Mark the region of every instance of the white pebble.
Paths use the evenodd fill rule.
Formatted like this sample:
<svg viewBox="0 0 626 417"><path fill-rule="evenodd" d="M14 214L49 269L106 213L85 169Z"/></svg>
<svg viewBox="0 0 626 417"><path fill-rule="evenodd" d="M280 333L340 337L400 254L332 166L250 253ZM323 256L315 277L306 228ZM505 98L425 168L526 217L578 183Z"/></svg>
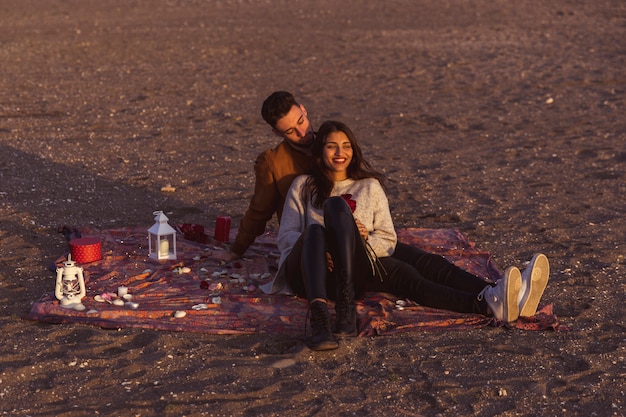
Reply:
<svg viewBox="0 0 626 417"><path fill-rule="evenodd" d="M177 318L181 318L186 316L187 315L186 311L182 311L181 310L174 312L174 317Z"/></svg>

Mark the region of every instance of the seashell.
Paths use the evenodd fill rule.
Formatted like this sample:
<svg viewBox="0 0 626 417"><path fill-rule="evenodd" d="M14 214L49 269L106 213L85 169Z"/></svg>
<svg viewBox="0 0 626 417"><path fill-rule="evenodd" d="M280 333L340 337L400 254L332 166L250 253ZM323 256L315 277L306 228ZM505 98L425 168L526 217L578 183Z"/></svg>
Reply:
<svg viewBox="0 0 626 417"><path fill-rule="evenodd" d="M99 294L95 296L94 295L94 300L98 302L105 302L105 299Z"/></svg>
<svg viewBox="0 0 626 417"><path fill-rule="evenodd" d="M198 261L202 258L198 255L197 255L192 258L194 261Z"/></svg>
<svg viewBox="0 0 626 417"><path fill-rule="evenodd" d="M400 299L396 301L396 305L400 307L405 307L407 304L408 303L404 300Z"/></svg>
<svg viewBox="0 0 626 417"><path fill-rule="evenodd" d="M215 296L217 297L212 297L211 299L211 303L214 304L221 304L221 297L219 296Z"/></svg>
<svg viewBox="0 0 626 417"><path fill-rule="evenodd" d="M141 273L150 273L153 271L150 269L146 269Z"/></svg>
<svg viewBox="0 0 626 417"><path fill-rule="evenodd" d="M278 369L282 369L287 368L296 364L296 360L289 358L285 359L282 359L275 362L271 365L274 368Z"/></svg>
<svg viewBox="0 0 626 417"><path fill-rule="evenodd" d="M139 306L139 304L135 302L127 302L126 301L125 306L131 309L137 309Z"/></svg>
<svg viewBox="0 0 626 417"><path fill-rule="evenodd" d="M174 312L173 316L176 318L182 318L186 316L187 315L186 311L179 310L179 311Z"/></svg>
<svg viewBox="0 0 626 417"><path fill-rule="evenodd" d="M98 311L94 309L90 309L90 310L85 313L88 314L97 314L98 312Z"/></svg>
<svg viewBox="0 0 626 417"><path fill-rule="evenodd" d="M222 289L223 287L222 283L210 283L208 289L211 291L218 291Z"/></svg>
<svg viewBox="0 0 626 417"><path fill-rule="evenodd" d="M208 309L208 305L204 303L200 303L202 304L197 304L193 306L192 307L193 310L203 310Z"/></svg>
<svg viewBox="0 0 626 417"><path fill-rule="evenodd" d="M131 301L133 297L131 294L124 294L122 298L127 301Z"/></svg>
<svg viewBox="0 0 626 417"><path fill-rule="evenodd" d="M121 299L116 299L112 301L112 304L118 306L124 306L124 301Z"/></svg>
<svg viewBox="0 0 626 417"><path fill-rule="evenodd" d="M203 267L199 269L201 270L200 271L205 273L208 272L208 269L207 269Z"/></svg>
<svg viewBox="0 0 626 417"><path fill-rule="evenodd" d="M161 186L161 191L164 192L175 192L176 188L171 185L172 184L168 184L162 187Z"/></svg>
<svg viewBox="0 0 626 417"><path fill-rule="evenodd" d="M101 298L105 301L111 303L112 299L117 296L115 293L106 292L101 294Z"/></svg>
<svg viewBox="0 0 626 417"><path fill-rule="evenodd" d="M192 272L190 271L192 270L188 267L181 267L179 273L184 274Z"/></svg>
<svg viewBox="0 0 626 417"><path fill-rule="evenodd" d="M262 280L267 278L271 276L272 274L265 272L267 273L259 273L249 274L250 278L257 280Z"/></svg>

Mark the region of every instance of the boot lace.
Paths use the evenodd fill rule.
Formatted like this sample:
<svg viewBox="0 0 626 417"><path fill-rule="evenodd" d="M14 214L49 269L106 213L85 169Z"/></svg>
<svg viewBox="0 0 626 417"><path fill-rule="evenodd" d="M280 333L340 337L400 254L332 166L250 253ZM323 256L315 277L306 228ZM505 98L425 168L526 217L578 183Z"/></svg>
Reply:
<svg viewBox="0 0 626 417"><path fill-rule="evenodd" d="M344 300L348 300L350 294L348 290L344 288L341 292L340 299L336 302L335 307L337 319L338 322L347 322L350 317L350 304Z"/></svg>

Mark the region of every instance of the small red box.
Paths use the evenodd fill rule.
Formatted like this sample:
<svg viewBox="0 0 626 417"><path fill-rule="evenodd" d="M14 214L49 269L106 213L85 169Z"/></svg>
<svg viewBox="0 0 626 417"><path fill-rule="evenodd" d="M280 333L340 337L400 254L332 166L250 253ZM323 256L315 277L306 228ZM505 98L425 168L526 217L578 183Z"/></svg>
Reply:
<svg viewBox="0 0 626 417"><path fill-rule="evenodd" d="M100 260L102 259L101 246L100 240L96 238L76 238L69 241L72 260L78 263L88 263Z"/></svg>
<svg viewBox="0 0 626 417"><path fill-rule="evenodd" d="M215 231L215 239L222 242L228 242L230 233L231 218L228 216L218 216L216 220Z"/></svg>

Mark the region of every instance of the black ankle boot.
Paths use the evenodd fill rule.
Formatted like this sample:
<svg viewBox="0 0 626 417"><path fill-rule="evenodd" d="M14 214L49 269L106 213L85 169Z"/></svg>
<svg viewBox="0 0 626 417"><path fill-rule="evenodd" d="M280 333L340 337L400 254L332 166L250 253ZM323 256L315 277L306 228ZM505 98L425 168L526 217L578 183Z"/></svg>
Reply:
<svg viewBox="0 0 626 417"><path fill-rule="evenodd" d="M312 337L310 343L310 349L318 351L329 350L338 348L338 343L331 331L331 318L326 303L319 301L313 301L310 305L310 322L312 330Z"/></svg>
<svg viewBox="0 0 626 417"><path fill-rule="evenodd" d="M356 336L357 332L357 322L354 286L350 274L346 271L342 271L337 274L337 294L335 308L336 315L334 325L333 334L337 336Z"/></svg>
<svg viewBox="0 0 626 417"><path fill-rule="evenodd" d="M336 336L357 336L357 326L356 307L354 303L349 304L347 303L340 303L339 300L336 304L336 318L333 333Z"/></svg>

